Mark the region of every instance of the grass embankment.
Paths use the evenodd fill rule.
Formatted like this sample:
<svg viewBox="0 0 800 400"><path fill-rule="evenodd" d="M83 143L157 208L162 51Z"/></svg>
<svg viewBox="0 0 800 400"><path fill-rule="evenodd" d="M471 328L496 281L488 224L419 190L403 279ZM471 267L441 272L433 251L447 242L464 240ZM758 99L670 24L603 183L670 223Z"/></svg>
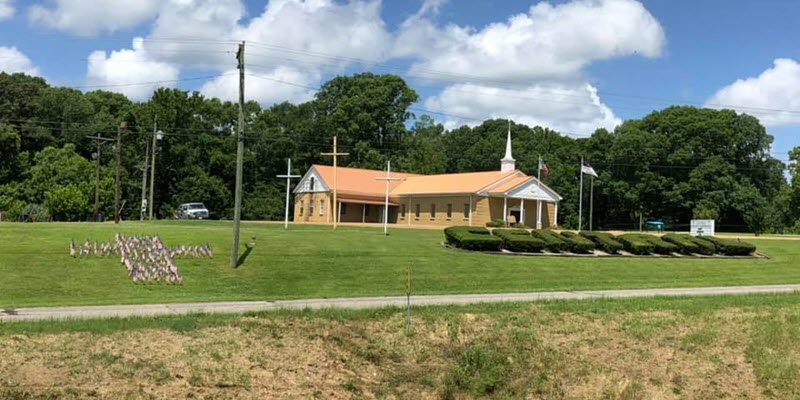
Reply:
<svg viewBox="0 0 800 400"><path fill-rule="evenodd" d="M241 316L211 315L90 321L0 324L0 398L341 398L619 398L623 399L736 398L796 398L800 393L800 306L800 294L759 296L612 300L415 308L411 333L405 332L403 310L277 312Z"/></svg>
<svg viewBox="0 0 800 400"><path fill-rule="evenodd" d="M127 222L117 226L110 224L24 224L0 223L0 308L35 306L152 303L394 295L404 294L406 268L412 267L414 294L475 293L667 287L684 287L800 283L800 245L795 241L760 240L750 239L770 260L539 258L494 256L446 249L440 245L444 238L441 230L394 229L387 238L378 228L341 227L336 231L324 226L295 226L285 232L279 224L243 224L242 242L256 236L256 247L242 267L235 269L228 267L231 238L230 223L210 221L175 221L152 223ZM167 246L210 243L215 251L213 259L177 259L184 284L180 286L161 284L133 284L118 260L112 257L76 259L68 256L69 239L111 240L117 231L127 234L160 235Z"/></svg>

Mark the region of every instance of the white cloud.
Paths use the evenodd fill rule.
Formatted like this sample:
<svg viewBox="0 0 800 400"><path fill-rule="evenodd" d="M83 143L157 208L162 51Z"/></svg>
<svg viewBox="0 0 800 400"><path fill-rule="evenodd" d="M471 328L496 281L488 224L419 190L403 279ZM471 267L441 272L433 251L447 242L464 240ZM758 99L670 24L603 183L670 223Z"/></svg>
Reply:
<svg viewBox="0 0 800 400"><path fill-rule="evenodd" d="M247 59L249 64L290 65L296 68L319 70L341 70L344 66L357 64L362 60L384 60L393 41L380 15L380 2L376 0L365 1L353 0L342 4L333 0L270 0L260 14L243 25L238 22L244 15L244 9L238 0L202 0L191 2L174 0L163 7L148 38L155 40L144 44L152 54L175 63L210 66L225 70L235 64L234 54L237 41L247 41ZM171 39L182 39L178 43Z"/></svg>
<svg viewBox="0 0 800 400"><path fill-rule="evenodd" d="M13 0L0 0L0 21L12 18L15 14L15 10L13 6Z"/></svg>
<svg viewBox="0 0 800 400"><path fill-rule="evenodd" d="M718 90L706 103L706 107L735 109L758 117L764 125L769 126L796 125L800 124L800 63L791 59L780 58L774 60L773 67L764 71L758 76L739 80Z"/></svg>
<svg viewBox="0 0 800 400"><path fill-rule="evenodd" d="M52 6L48 7L38 4L29 7L29 18L31 22L81 36L92 36L105 32L113 32L121 29L132 28L155 17L162 3L160 0L51 0ZM169 0L184 2L188 0Z"/></svg>
<svg viewBox="0 0 800 400"><path fill-rule="evenodd" d="M248 73L258 74L273 80L254 77L246 78L247 99L254 99L266 106L276 102L310 100L315 90L303 86L317 87L323 75L342 72L346 67L358 64L368 64L372 60L385 60L392 42L392 36L387 32L380 14L380 2L376 0L363 1L355 0L343 3L332 0L270 0L261 13L244 24L239 23L245 11L238 0L202 0L190 2L173 0L163 7L144 46L149 55L160 60L183 66L200 66L226 72L236 65L235 53L238 40L246 40L246 61ZM222 76L206 83L200 91L206 95L229 100L237 100L238 84L236 74Z"/></svg>
<svg viewBox="0 0 800 400"><path fill-rule="evenodd" d="M517 122L532 126L543 126L569 135L580 136L588 136L598 128L612 129L622 122L608 107L601 102L594 87L588 84L538 84L518 89L505 89L473 84L457 84L444 89L441 93L426 100L425 104L427 109L452 115L444 117L446 127L453 128L463 124L476 125L488 118L510 118Z"/></svg>
<svg viewBox="0 0 800 400"><path fill-rule="evenodd" d="M169 82L178 79L179 69L170 64L153 60L143 47L141 38L135 38L131 49L115 50L108 55L103 51L94 51L89 57L87 73L87 81L89 86L107 86L101 89L122 93L134 100L145 100L151 96L154 90L160 87L174 87L177 83Z"/></svg>
<svg viewBox="0 0 800 400"><path fill-rule="evenodd" d="M39 70L25 54L21 52L15 47L4 47L0 46L0 71L8 73L14 73L21 72L29 75L36 76L40 75Z"/></svg>
<svg viewBox="0 0 800 400"><path fill-rule="evenodd" d="M238 22L245 14L245 10L239 0L171 0L164 3L144 45L152 56L161 60L183 65L190 65L216 68L224 70L236 65L235 56L236 46L234 33L239 27Z"/></svg>
<svg viewBox="0 0 800 400"><path fill-rule="evenodd" d="M514 82L528 82L532 79L560 79L578 76L583 68L593 61L635 54L650 57L659 56L665 43L664 31L658 21L639 2L632 0L577 0L554 6L546 2L537 3L525 14L512 15L506 22L492 23L479 30L452 24L442 27L437 26L423 14L418 14L403 22L392 55L399 57L410 57L417 60L410 69L413 74L424 75L429 71L446 71L450 74L484 77Z"/></svg>
<svg viewBox="0 0 800 400"><path fill-rule="evenodd" d="M286 101L297 103L308 101L312 99L316 90L310 88L317 86L321 78L318 74L308 73L289 67L281 66L267 73L259 73L245 77L245 97L247 101L254 100L262 104L272 104ZM226 101L238 101L239 77L238 70L234 69L206 83L199 89L202 94L208 97L214 97Z"/></svg>

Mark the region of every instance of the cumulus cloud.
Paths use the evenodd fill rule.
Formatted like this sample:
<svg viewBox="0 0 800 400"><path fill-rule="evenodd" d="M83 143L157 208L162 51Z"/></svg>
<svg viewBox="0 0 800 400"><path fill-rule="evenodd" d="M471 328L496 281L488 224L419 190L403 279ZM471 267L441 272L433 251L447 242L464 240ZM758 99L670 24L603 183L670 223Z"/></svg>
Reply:
<svg viewBox="0 0 800 400"><path fill-rule="evenodd" d="M33 63L30 58L20 51L15 47L4 47L0 46L0 71L8 73L17 73L19 72L34 76L40 75L39 69Z"/></svg>
<svg viewBox="0 0 800 400"><path fill-rule="evenodd" d="M612 129L622 121L599 98L596 88L585 81L584 68L595 61L631 55L659 57L667 41L662 27L640 2L632 0L576 0L558 5L541 2L530 7L527 13L510 16L506 21L491 23L479 29L451 24L439 27L430 17L442 5L441 1L425 2L419 12L403 22L392 52L392 56L412 59L410 74L427 80L451 82L440 93L427 99L426 106L433 111L473 118L511 118L530 125L541 125L573 135L587 135L600 127ZM467 119L446 117L446 123L451 126L471 122Z"/></svg>
<svg viewBox="0 0 800 400"><path fill-rule="evenodd" d="M800 63L791 59L780 58L774 60L772 68L765 70L758 76L738 80L718 90L706 103L706 107L735 109L758 117L765 126L772 126L795 125L800 124Z"/></svg>
<svg viewBox="0 0 800 400"><path fill-rule="evenodd" d="M512 15L507 21L490 24L481 29L450 24L440 28L423 13L413 16L403 23L393 50L393 56L417 59L410 71L423 75L428 71L446 71L451 74L485 77L515 82L528 81L532 79L573 77L592 61L635 54L647 57L660 56L665 43L665 34L660 24L639 2L632 0L578 0L554 6L546 2L533 5L526 14Z"/></svg>
<svg viewBox="0 0 800 400"><path fill-rule="evenodd" d="M157 14L162 1L158 0L50 0L51 6L49 7L40 4L32 5L29 9L29 18L31 22L55 29L72 33L81 36L92 36L106 32L110 33L118 30L134 27L155 17Z"/></svg>
<svg viewBox="0 0 800 400"><path fill-rule="evenodd" d="M239 0L171 0L163 3L148 35L132 53L146 55L146 60L182 67L193 67L220 71L224 75L206 83L201 90L204 94L235 101L238 88L235 74L227 74L236 64L235 53L238 40L247 41L246 61L249 72L260 74L263 78L253 77L246 80L247 99L255 99L265 105L283 101L304 101L310 99L314 91L302 86L317 87L323 75L341 72L355 64L368 64L372 60L385 60L393 41L380 15L380 2L376 0L362 1L354 0L344 3L331 0L270 0L261 13L244 24L239 22L246 14L243 6Z"/></svg>
<svg viewBox="0 0 800 400"><path fill-rule="evenodd" d="M245 96L247 100L254 100L262 104L274 104L286 101L296 103L308 101L312 99L316 90L312 88L319 84L321 78L319 74L305 72L289 67L282 66L266 73L257 73L249 74L246 78ZM238 70L234 69L206 83L199 89L202 94L208 97L213 97L228 101L238 101L239 76Z"/></svg>
<svg viewBox="0 0 800 400"><path fill-rule="evenodd" d="M12 18L14 16L15 10L13 6L13 0L0 0L0 21Z"/></svg>
<svg viewBox="0 0 800 400"><path fill-rule="evenodd" d="M439 94L426 100L426 109L451 115L444 117L446 128L454 128L463 124L475 125L486 119L493 118L509 118L530 126L544 126L568 135L579 136L588 136L598 128L612 129L621 122L607 106L600 101L596 88L588 84L537 84L517 89L506 89L474 84L458 84L447 87Z"/></svg>
<svg viewBox="0 0 800 400"><path fill-rule="evenodd" d="M113 51L109 54L103 51L95 51L89 56L87 74L88 86L103 86L104 90L119 92L134 100L145 100L151 96L154 90L160 87L174 87L179 74L178 68L168 63L153 60L143 47L141 38L135 38L131 49Z"/></svg>

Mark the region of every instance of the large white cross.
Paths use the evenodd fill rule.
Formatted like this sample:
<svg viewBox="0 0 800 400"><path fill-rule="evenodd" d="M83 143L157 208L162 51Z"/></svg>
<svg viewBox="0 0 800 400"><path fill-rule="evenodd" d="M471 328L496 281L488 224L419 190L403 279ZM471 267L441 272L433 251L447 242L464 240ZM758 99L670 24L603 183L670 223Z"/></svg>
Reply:
<svg viewBox="0 0 800 400"><path fill-rule="evenodd" d="M289 202L290 200L290 191L291 179L296 178L300 178L300 175L291 175L291 159L287 159L287 173L284 175L277 175L277 178L286 178L286 194L285 217L285 223L284 225L285 229L288 229Z"/></svg>
<svg viewBox="0 0 800 400"><path fill-rule="evenodd" d="M389 197L390 181L398 181L402 179L398 178L392 178L390 175L390 161L387 161L386 177L378 177L374 179L379 180L383 180L386 182L385 193L385 198L384 221L384 234L388 236L388 215L389 201Z"/></svg>
<svg viewBox="0 0 800 400"><path fill-rule="evenodd" d="M333 152L329 153L321 153L322 156L333 156L333 171L334 175L333 190L333 204L334 214L333 229L336 229L338 223L340 218L341 208L340 204L338 204L337 195L337 162L338 156L348 156L350 153L342 153L338 152L337 140L337 136L333 136Z"/></svg>

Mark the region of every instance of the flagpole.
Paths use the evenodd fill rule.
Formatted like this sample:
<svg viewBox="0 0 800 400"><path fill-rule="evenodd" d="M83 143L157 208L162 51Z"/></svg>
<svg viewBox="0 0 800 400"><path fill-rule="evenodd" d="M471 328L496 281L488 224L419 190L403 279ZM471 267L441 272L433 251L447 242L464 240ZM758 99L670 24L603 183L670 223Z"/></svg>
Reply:
<svg viewBox="0 0 800 400"><path fill-rule="evenodd" d="M542 212L541 205L541 200L537 198L537 214L536 229L542 229L542 225L541 212ZM541 194L541 179L542 159L539 155L539 161L537 177L538 185L538 190L540 196Z"/></svg>
<svg viewBox="0 0 800 400"><path fill-rule="evenodd" d="M581 162L579 172L580 170L580 178L579 201L579 222L578 231L582 231L582 203L583 197L582 199L583 181L583 157L581 157Z"/></svg>
<svg viewBox="0 0 800 400"><path fill-rule="evenodd" d="M593 188L594 176L591 176L590 181L590 212L589 227L589 231L593 231Z"/></svg>

